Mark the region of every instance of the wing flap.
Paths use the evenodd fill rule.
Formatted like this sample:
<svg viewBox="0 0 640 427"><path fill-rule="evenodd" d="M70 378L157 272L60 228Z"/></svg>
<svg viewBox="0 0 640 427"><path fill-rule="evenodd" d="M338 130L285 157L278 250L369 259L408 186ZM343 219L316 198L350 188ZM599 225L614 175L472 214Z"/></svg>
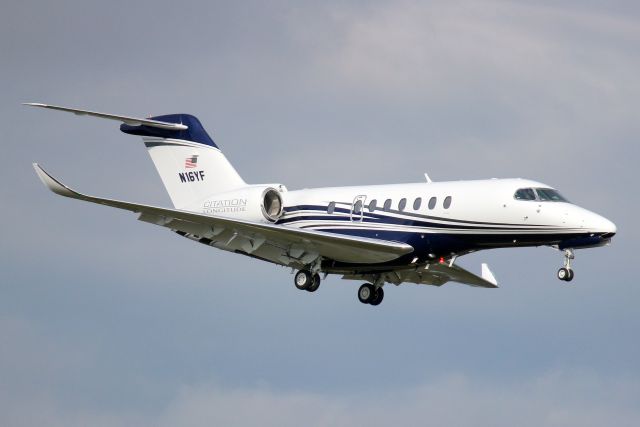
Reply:
<svg viewBox="0 0 640 427"><path fill-rule="evenodd" d="M260 223L214 216L179 210L158 207L90 196L75 191L54 178L35 163L34 167L41 181L53 192L63 196L126 210L141 214L140 219L144 221L189 233L196 231L204 235L220 233L224 231L230 232L234 239L239 236L251 242L264 239L273 245L293 252L298 251L316 254L326 258L349 263L379 263L393 260L413 251L413 247L404 243L378 240L296 228L273 224Z"/></svg>
<svg viewBox="0 0 640 427"><path fill-rule="evenodd" d="M73 113L77 115L86 115L111 120L119 121L132 126L138 126L142 125L164 129L173 130L184 130L188 128L186 125L176 123L172 123L155 120L131 117L97 112L70 108L40 103L23 103L23 105L49 109Z"/></svg>

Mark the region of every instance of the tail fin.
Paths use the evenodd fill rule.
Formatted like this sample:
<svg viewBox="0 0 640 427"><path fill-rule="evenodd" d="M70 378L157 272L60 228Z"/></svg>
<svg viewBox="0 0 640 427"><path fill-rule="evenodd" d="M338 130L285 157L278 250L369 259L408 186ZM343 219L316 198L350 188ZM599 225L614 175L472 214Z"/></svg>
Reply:
<svg viewBox="0 0 640 427"><path fill-rule="evenodd" d="M247 185L207 133L197 118L187 114L172 114L153 117L149 119L159 122L181 124L180 128L167 129L144 124L132 125L124 123L119 127L124 133L142 136L152 160L175 207L179 209L184 208L215 193L234 189Z"/></svg>
<svg viewBox="0 0 640 427"><path fill-rule="evenodd" d="M95 117L122 122L120 129L125 133L142 136L150 155L175 207L179 209L185 208L213 194L238 188L246 185L239 175L206 132L197 118L187 114L176 114L160 116L145 119L39 103L26 103L23 105L73 113L77 115Z"/></svg>

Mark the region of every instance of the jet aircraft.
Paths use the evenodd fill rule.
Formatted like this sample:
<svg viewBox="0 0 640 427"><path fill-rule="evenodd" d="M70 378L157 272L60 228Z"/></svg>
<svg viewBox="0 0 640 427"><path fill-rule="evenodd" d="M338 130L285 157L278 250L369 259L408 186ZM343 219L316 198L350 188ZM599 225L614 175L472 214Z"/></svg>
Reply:
<svg viewBox="0 0 640 427"><path fill-rule="evenodd" d="M51 191L63 196L135 212L141 221L161 226L198 243L292 268L295 287L312 293L319 289L322 275L337 274L344 279L364 282L356 292L360 302L375 306L383 301L385 284L412 283L439 286L451 281L477 287L496 288L498 283L488 266L482 263L480 276L462 268L455 262L460 256L484 249L541 246L549 246L564 252L564 264L557 272L559 280L570 281L575 277L571 265L575 250L608 245L616 232L616 226L604 217L571 203L549 185L527 179L497 179L433 183L429 178L420 183L319 188L290 191L281 183L246 184L196 117L188 114L168 114L143 119L36 103L27 105L122 122L119 129L126 134L141 136L173 204L173 209L90 196L71 189L34 164L38 176Z"/></svg>

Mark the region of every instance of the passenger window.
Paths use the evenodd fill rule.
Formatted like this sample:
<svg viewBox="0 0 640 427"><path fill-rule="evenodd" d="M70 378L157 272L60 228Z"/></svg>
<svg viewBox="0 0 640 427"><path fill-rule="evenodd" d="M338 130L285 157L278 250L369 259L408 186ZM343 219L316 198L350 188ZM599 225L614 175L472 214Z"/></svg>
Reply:
<svg viewBox="0 0 640 427"><path fill-rule="evenodd" d="M419 197L415 199L413 205L413 209L417 211L418 209L419 211L421 204L422 200L423 199Z"/></svg>
<svg viewBox="0 0 640 427"><path fill-rule="evenodd" d="M437 202L437 198L435 197L431 197L428 203L428 207L431 211L432 210L435 208Z"/></svg>
<svg viewBox="0 0 640 427"><path fill-rule="evenodd" d="M377 201L378 200L374 199L369 202L368 210L373 213L376 208Z"/></svg>
<svg viewBox="0 0 640 427"><path fill-rule="evenodd" d="M354 204L353 211L356 214L360 214L362 210L362 200L359 200Z"/></svg>
<svg viewBox="0 0 640 427"><path fill-rule="evenodd" d="M404 210L406 206L407 199L406 198L402 198L399 202L398 209L400 211L404 211Z"/></svg>
<svg viewBox="0 0 640 427"><path fill-rule="evenodd" d="M448 209L450 207L452 199L451 196L448 196L444 199L443 206L444 209Z"/></svg>
<svg viewBox="0 0 640 427"><path fill-rule="evenodd" d="M391 207L392 200L390 199L386 199L388 200L385 200L383 208L384 208L384 211L389 211Z"/></svg>
<svg viewBox="0 0 640 427"><path fill-rule="evenodd" d="M333 214L335 209L335 202L330 202L328 206L327 211L328 214Z"/></svg>
<svg viewBox="0 0 640 427"><path fill-rule="evenodd" d="M517 200L536 200L536 196L535 193L532 188L523 188L525 189L520 189L515 192L514 197Z"/></svg>

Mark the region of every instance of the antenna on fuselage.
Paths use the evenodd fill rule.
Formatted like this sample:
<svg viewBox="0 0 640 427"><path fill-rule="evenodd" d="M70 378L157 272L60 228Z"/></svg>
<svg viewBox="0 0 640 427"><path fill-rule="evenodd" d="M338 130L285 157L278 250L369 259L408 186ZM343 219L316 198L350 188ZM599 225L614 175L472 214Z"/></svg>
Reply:
<svg viewBox="0 0 640 427"><path fill-rule="evenodd" d="M424 173L424 176L427 182L427 183L431 183L433 182L427 173Z"/></svg>

